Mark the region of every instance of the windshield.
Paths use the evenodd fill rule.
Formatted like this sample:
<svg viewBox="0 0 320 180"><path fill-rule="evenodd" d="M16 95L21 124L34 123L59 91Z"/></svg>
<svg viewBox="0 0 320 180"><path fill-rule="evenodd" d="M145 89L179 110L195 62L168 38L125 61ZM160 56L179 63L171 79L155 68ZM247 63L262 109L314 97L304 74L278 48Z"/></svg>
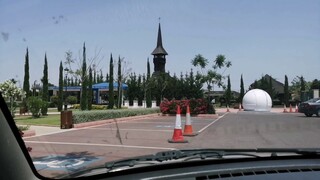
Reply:
<svg viewBox="0 0 320 180"><path fill-rule="evenodd" d="M301 106L302 102L314 102L319 97L320 79L318 71L320 64L320 1L315 0L265 1L246 0L240 1L235 0L223 1L208 0L198 1L193 0L131 1L127 0L104 1L96 0L42 1L34 0L24 1L1 0L0 5L0 90L5 99L17 126L24 134L23 140L27 146L34 165L40 175L52 178L61 178L87 169L104 166L108 163L165 151L195 149L316 148L320 148L320 106Z"/></svg>
<svg viewBox="0 0 320 180"><path fill-rule="evenodd" d="M311 99L306 102L316 103L317 101L317 103L320 102L320 98L313 98L315 99Z"/></svg>

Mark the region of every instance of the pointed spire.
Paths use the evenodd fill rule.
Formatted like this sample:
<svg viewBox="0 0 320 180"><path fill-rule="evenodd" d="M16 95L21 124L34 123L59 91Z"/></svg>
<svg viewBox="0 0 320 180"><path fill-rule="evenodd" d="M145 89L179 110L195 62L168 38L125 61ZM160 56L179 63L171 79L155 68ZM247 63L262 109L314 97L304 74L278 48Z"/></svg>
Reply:
<svg viewBox="0 0 320 180"><path fill-rule="evenodd" d="M168 54L163 47L162 42L161 27L160 23L159 21L158 33L157 42L157 46L152 53L152 55L168 55Z"/></svg>

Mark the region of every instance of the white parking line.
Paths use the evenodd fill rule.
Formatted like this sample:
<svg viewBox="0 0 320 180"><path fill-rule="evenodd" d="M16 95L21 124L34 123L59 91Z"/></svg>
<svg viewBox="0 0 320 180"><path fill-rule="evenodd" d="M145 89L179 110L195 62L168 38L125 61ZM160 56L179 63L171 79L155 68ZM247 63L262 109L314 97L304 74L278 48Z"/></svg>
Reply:
<svg viewBox="0 0 320 180"><path fill-rule="evenodd" d="M229 114L227 113L225 114L223 114L223 115L219 117L215 120L200 130L197 132L200 133L216 122L226 115L227 114Z"/></svg>
<svg viewBox="0 0 320 180"><path fill-rule="evenodd" d="M129 148L146 149L152 149L169 150L176 150L176 148L171 148L159 147L145 146L141 146L123 145L105 144L86 143L81 143L63 142L58 142L38 141L25 141L25 143L42 144L48 144L65 145L70 145L87 146L92 146L109 147L122 147Z"/></svg>
<svg viewBox="0 0 320 180"><path fill-rule="evenodd" d="M160 132L173 132L173 130L165 130L149 129L125 129L119 128L119 131L138 131L151 132L155 132L153 131ZM110 130L110 128L91 128L91 130ZM116 128L112 128L112 130L116 130Z"/></svg>

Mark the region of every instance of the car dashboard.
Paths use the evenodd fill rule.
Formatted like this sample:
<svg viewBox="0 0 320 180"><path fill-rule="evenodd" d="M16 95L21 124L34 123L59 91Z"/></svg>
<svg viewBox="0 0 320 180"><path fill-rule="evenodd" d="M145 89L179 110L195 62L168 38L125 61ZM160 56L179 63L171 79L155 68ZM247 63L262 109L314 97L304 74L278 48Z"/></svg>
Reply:
<svg viewBox="0 0 320 180"><path fill-rule="evenodd" d="M128 170L115 172L103 175L95 176L99 179L132 179L155 180L165 180L169 179L188 180L234 179L234 180L249 179L258 179L262 180L267 179L279 179L290 178L290 180L303 179L319 179L320 175L320 159L311 157L289 156L284 157L255 158L235 159L204 160L185 162L160 164L153 166L133 168Z"/></svg>

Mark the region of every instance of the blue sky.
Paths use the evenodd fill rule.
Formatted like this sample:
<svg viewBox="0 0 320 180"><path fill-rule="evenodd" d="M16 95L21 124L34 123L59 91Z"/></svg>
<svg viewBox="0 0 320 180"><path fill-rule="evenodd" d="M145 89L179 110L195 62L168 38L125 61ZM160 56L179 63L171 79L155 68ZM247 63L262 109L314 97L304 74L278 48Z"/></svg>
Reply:
<svg viewBox="0 0 320 180"><path fill-rule="evenodd" d="M231 76L232 89L238 91L240 87L240 75L243 74L245 87L265 74L269 74L283 83L285 74L289 77L290 82L296 75L303 75L306 80L320 79L320 0L219 0L198 1L184 0L165 0L157 1L143 0L129 1L119 0L107 1L57 0L53 1L31 0L26 1L0 0L0 82L13 78L19 79L22 85L24 73L24 59L27 46L29 50L30 70L30 83L41 79L44 61L44 54L47 53L49 68L49 81L54 84L58 84L58 71L60 61L65 61L65 52L71 50L75 58L78 58L84 41L87 48L87 57L92 58L97 51L101 49L99 66L105 74L108 70L110 52L114 57L123 56L135 73L141 74L146 72L146 62L149 57L152 63L151 53L156 45L158 18L161 17L162 38L164 47L168 53L166 68L171 73L189 72L192 67L190 61L196 54L200 54L212 61L219 54L223 54L234 65L224 73Z"/></svg>

